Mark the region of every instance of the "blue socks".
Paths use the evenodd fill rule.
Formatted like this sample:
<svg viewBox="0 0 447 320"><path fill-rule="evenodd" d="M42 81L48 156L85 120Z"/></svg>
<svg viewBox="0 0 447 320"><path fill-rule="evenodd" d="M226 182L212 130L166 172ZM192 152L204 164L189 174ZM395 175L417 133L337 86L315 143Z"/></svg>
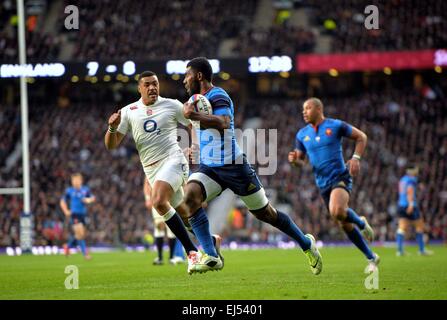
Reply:
<svg viewBox="0 0 447 320"><path fill-rule="evenodd" d="M404 252L403 246L404 242L404 232L400 230L398 230L396 235L396 239L398 252L400 252L402 255ZM425 246L423 238L423 233L416 232L416 240L419 248L419 252L421 253L425 252Z"/></svg>
<svg viewBox="0 0 447 320"><path fill-rule="evenodd" d="M404 236L405 236L403 232L399 230L398 229L396 237L398 253L399 251L401 255L402 254L404 253L403 247L404 241Z"/></svg>
<svg viewBox="0 0 447 320"><path fill-rule="evenodd" d="M199 208L196 212L190 219L189 217L189 222L193 230L194 234L202 246L205 253L209 255L215 257L219 257L215 249L212 237L210 232L209 225L209 221L207 216L203 208Z"/></svg>
<svg viewBox="0 0 447 320"><path fill-rule="evenodd" d="M424 242L423 237L423 233L416 233L416 240L418 244L419 248L419 252L421 253L425 252Z"/></svg>
<svg viewBox="0 0 447 320"><path fill-rule="evenodd" d="M295 240L299 244L303 251L310 249L311 245L311 240L305 236L298 226L294 223L288 215L277 210L277 220L274 226Z"/></svg>
<svg viewBox="0 0 447 320"><path fill-rule="evenodd" d="M369 247L366 241L363 237L358 229L354 226L353 230L349 232L345 231L345 232L350 240L360 249L369 260L374 259L374 255L370 248Z"/></svg>
<svg viewBox="0 0 447 320"><path fill-rule="evenodd" d="M348 222L352 223L356 225L362 230L365 228L365 222L362 220L360 218L356 212L353 209L349 208L347 210L347 217L345 221Z"/></svg>
<svg viewBox="0 0 447 320"><path fill-rule="evenodd" d="M82 254L85 256L87 255L87 252L85 240L79 240L78 239L79 245L81 249Z"/></svg>
<svg viewBox="0 0 447 320"><path fill-rule="evenodd" d="M77 246L77 239L72 235L71 234L69 240L67 244L69 248L72 248Z"/></svg>
<svg viewBox="0 0 447 320"><path fill-rule="evenodd" d="M184 253L183 248L180 242L181 241L176 240L176 242L174 252L174 256L184 258Z"/></svg>

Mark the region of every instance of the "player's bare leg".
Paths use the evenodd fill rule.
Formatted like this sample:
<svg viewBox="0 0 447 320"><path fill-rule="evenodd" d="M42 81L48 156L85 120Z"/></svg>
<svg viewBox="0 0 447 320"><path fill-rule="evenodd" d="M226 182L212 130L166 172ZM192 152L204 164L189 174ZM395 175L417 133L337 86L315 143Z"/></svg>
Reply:
<svg viewBox="0 0 447 320"><path fill-rule="evenodd" d="M405 251L404 250L404 245L405 235L408 229L410 224L408 219L404 218L400 218L398 222L398 229L396 235L397 246L397 250L396 255L400 257L403 256L407 255Z"/></svg>
<svg viewBox="0 0 447 320"><path fill-rule="evenodd" d="M86 260L91 260L91 256L88 254L85 241L86 235L86 230L83 224L81 223L77 223L73 225L73 229L75 234L75 237L78 242L81 249L81 251L83 255Z"/></svg>
<svg viewBox="0 0 447 320"><path fill-rule="evenodd" d="M348 210L349 194L344 188L336 188L331 192L329 206L329 210L332 218L339 222L340 225L348 237L366 257L371 267L377 266L380 261L380 257L369 248L366 238L360 231L366 228L367 223L353 212Z"/></svg>
<svg viewBox="0 0 447 320"><path fill-rule="evenodd" d="M365 216L359 217L356 212L349 207L349 201L350 197L348 192L342 188L336 188L332 190L330 198L329 209L331 216L335 219L339 221L344 221L348 222L353 223L358 227L362 234L365 239L371 243L374 239L374 232L367 220Z"/></svg>
<svg viewBox="0 0 447 320"><path fill-rule="evenodd" d="M316 275L320 274L322 270L322 258L320 253L316 246L314 235L308 234L304 235L297 225L292 220L288 215L278 211L268 203L265 207L258 210L249 210L257 219L270 224L294 239L300 246L307 257L312 273Z"/></svg>
<svg viewBox="0 0 447 320"><path fill-rule="evenodd" d="M169 201L175 193L170 184L164 181L156 180L153 186L151 197L155 210L162 216L166 224L182 244L188 255L188 273L192 273L191 268L197 263L200 258L198 254L197 249L191 240L179 215L177 214L175 209L170 205Z"/></svg>

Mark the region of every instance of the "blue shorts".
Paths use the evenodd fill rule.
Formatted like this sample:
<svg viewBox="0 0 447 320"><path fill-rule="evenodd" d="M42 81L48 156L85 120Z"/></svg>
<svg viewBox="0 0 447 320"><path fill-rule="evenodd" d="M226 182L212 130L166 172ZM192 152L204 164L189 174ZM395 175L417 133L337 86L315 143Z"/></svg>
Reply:
<svg viewBox="0 0 447 320"><path fill-rule="evenodd" d="M85 227L86 223L86 218L85 214L74 214L72 213L70 221L70 224L75 224L80 223L84 225Z"/></svg>
<svg viewBox="0 0 447 320"><path fill-rule="evenodd" d="M256 173L256 172L248 162L244 153L242 164L230 164L217 167L212 167L201 164L198 169L192 176L197 173L201 173L204 174L213 180L221 187L222 191L228 188L234 192L237 196L247 196L255 193L262 189L263 187ZM202 185L202 190L204 193L204 199L207 199L208 196L205 191L205 189Z"/></svg>
<svg viewBox="0 0 447 320"><path fill-rule="evenodd" d="M352 188L353 184L352 178L348 171L346 171L346 172L342 174L328 187L322 190L320 190L320 193L324 201L327 208L329 209L330 196L332 191L337 188L341 188L346 190L349 194L352 192Z"/></svg>
<svg viewBox="0 0 447 320"><path fill-rule="evenodd" d="M411 215L408 215L406 211L407 209L407 207L398 206L398 208L397 212L399 217L401 218L405 218L413 221L421 218L419 208L416 207L415 206Z"/></svg>

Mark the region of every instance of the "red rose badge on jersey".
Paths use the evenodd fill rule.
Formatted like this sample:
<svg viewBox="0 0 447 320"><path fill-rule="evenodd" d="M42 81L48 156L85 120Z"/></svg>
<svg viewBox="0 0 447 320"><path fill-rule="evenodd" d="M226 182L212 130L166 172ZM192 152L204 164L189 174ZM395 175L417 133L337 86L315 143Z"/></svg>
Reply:
<svg viewBox="0 0 447 320"><path fill-rule="evenodd" d="M149 108L146 112L148 116L152 115L152 110L150 109Z"/></svg>

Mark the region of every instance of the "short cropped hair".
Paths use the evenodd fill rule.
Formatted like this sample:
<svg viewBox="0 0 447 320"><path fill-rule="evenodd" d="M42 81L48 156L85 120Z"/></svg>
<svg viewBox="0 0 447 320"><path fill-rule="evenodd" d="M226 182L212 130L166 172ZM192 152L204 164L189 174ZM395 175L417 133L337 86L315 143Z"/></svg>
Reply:
<svg viewBox="0 0 447 320"><path fill-rule="evenodd" d="M316 106L320 107L323 111L323 105L322 101L319 98L313 97L310 98L305 101L306 104L306 102L310 102Z"/></svg>
<svg viewBox="0 0 447 320"><path fill-rule="evenodd" d="M156 73L152 71L145 71L141 73L138 78L138 82L143 78L145 77L156 76Z"/></svg>
<svg viewBox="0 0 447 320"><path fill-rule="evenodd" d="M196 71L197 72L201 72L206 80L210 82L212 81L213 73L212 67L207 58L205 57L196 57L189 61L186 68L190 67Z"/></svg>

